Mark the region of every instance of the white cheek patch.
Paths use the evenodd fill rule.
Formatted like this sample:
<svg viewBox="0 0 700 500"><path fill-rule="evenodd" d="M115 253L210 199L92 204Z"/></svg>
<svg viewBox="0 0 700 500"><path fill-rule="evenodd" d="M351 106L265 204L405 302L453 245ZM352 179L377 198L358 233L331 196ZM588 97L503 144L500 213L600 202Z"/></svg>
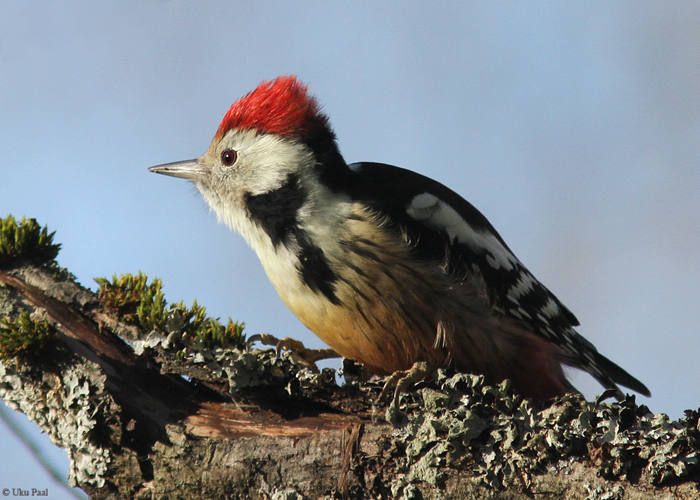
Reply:
<svg viewBox="0 0 700 500"><path fill-rule="evenodd" d="M268 134L256 136L253 144L243 144L239 152L237 182L245 187L247 191L254 195L267 193L281 187L291 173L297 173L299 165L312 165L313 157L308 149L288 140Z"/></svg>
<svg viewBox="0 0 700 500"><path fill-rule="evenodd" d="M216 184L210 188L229 192L234 189L255 195L267 193L281 187L291 173L297 173L301 166L312 165L314 161L312 153L300 143L271 134L261 134L252 128L244 130L231 130L217 143L213 143L206 155L215 166ZM237 153L237 159L234 165L227 167L219 165L219 157L225 149L234 149Z"/></svg>
<svg viewBox="0 0 700 500"><path fill-rule="evenodd" d="M447 233L451 241L455 241L467 245L478 252L487 251L486 260L495 269L503 268L511 271L518 262L517 258L503 246L496 236L487 232L477 231L455 210L451 206L429 193L423 193L414 197L407 209L407 214L415 220L423 222L430 227Z"/></svg>

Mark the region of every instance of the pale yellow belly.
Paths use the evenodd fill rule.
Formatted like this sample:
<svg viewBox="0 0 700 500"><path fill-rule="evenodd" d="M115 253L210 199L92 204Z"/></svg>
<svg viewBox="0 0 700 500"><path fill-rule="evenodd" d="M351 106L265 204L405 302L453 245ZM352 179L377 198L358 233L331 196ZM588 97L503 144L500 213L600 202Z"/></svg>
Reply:
<svg viewBox="0 0 700 500"><path fill-rule="evenodd" d="M293 313L312 331L341 356L357 360L376 373L386 373L409 368L416 360L444 361L447 355L445 350L433 348L441 315L433 302L443 302L450 286L447 281L451 280L439 266L413 262L405 242L401 238L382 231L376 222L368 214L360 214L346 223L346 230L339 236L336 249L325 249L324 253L338 278L333 285L339 304L332 303L325 295L313 291L301 282L298 276L283 276L280 269L275 277L268 272L281 298Z"/></svg>

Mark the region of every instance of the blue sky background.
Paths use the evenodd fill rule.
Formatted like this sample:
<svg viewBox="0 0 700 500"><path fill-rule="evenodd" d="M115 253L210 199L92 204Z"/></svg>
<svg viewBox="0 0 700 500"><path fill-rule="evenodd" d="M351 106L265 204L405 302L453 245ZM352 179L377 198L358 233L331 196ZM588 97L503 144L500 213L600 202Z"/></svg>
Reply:
<svg viewBox="0 0 700 500"><path fill-rule="evenodd" d="M217 223L191 184L148 173L147 167L203 154L229 104L267 78L295 73L311 87L331 119L347 161L380 161L419 171L446 184L476 205L492 222L516 254L581 320L581 331L599 350L649 385L654 398L639 398L653 410L679 419L684 409L700 406L700 106L700 5L696 2L288 2L78 1L54 2L8 0L0 5L0 215L31 216L49 227L64 246L57 260L94 290L93 277L140 270L163 279L168 301L197 299L212 315L246 321L248 334L264 332L301 339L311 347L323 346L282 305L253 253L239 237ZM7 430L0 430L0 487L50 488L50 499L66 497ZM18 417L62 471L68 471L65 454ZM590 377L572 371L570 379L590 398L601 391Z"/></svg>

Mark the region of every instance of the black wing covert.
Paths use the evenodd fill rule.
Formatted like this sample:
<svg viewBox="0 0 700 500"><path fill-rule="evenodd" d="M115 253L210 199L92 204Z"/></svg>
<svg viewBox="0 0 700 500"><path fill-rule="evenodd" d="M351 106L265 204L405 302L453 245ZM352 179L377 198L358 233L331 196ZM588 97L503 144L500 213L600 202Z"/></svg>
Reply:
<svg viewBox="0 0 700 500"><path fill-rule="evenodd" d="M397 230L405 231L412 242L417 256L422 259L438 262L449 261L450 271L460 274L472 272L475 266L484 278L496 313L519 320L535 333L558 346L567 354L567 363L590 373L606 387L616 389L617 395L621 395L615 381L645 395L651 394L645 386L621 368L600 354L595 347L573 329L580 324L574 314L559 301L556 296L537 280L517 258L485 216L461 196L440 183L417 173L389 165L368 162L349 165L352 171L343 181L343 188L353 199L361 201L389 218L396 226Z"/></svg>
<svg viewBox="0 0 700 500"><path fill-rule="evenodd" d="M458 194L436 181L411 171L379 163L361 163L351 165L358 179L350 184L349 194L388 216L400 229L405 230L414 244L417 256L422 259L441 262L447 258L452 271L458 274L470 272L475 265L483 276L498 312L519 319L540 335L557 344L565 340L558 337L557 332L579 324L575 316L522 265L484 215Z"/></svg>

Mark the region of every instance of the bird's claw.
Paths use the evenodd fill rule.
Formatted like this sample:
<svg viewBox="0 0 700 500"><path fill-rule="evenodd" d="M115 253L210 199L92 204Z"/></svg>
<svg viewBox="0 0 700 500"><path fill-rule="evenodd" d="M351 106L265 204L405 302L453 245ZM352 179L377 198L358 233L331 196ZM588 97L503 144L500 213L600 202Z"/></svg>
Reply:
<svg viewBox="0 0 700 500"><path fill-rule="evenodd" d="M256 334L250 337L245 345L249 351L254 342L258 341L265 345L276 347L277 355L280 356L283 350L288 351L291 358L295 361L302 364L310 369L313 373L320 373L315 362L325 359L330 359L340 357L333 349L309 349L304 346L302 342L292 338L286 337L281 340L270 334L265 333L263 334Z"/></svg>
<svg viewBox="0 0 700 500"><path fill-rule="evenodd" d="M395 387L392 399L386 412L386 420L393 424L397 423L401 414L399 407L401 393L405 392L411 386L417 382L430 376L433 372L435 368L434 364L429 362L420 361L415 363L409 370L397 371L388 377L376 403L382 403L386 400L393 387Z"/></svg>

